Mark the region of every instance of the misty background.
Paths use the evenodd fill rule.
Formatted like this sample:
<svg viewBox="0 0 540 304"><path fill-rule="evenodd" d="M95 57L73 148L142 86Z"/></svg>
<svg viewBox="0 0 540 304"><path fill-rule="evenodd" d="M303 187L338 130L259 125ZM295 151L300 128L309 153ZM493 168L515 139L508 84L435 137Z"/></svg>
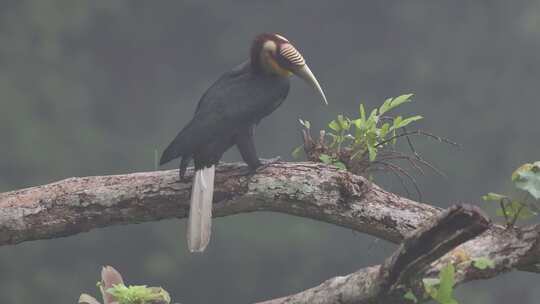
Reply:
<svg viewBox="0 0 540 304"><path fill-rule="evenodd" d="M246 59L252 38L260 32L279 32L291 40L303 54L326 92L330 105L325 107L314 91L297 78L293 80L288 100L256 129L256 143L262 158L278 156L291 161L290 151L300 143L299 117L310 120L317 131L339 113L356 114L360 101L370 109L380 104L385 98L411 92L416 94L414 102L403 107L404 114L416 113L426 116L417 126L462 144L461 150L424 139L415 139L416 149L448 175L444 178L431 173L417 178L425 201L444 208L458 201L477 204L490 209L479 198L488 191L503 192L510 188L510 173L522 163L539 160L538 125L540 86L540 1L328 1L316 0L278 1L78 1L66 0L42 1L0 0L0 192L52 182L74 176L117 174L154 170L154 150L162 150L191 118L199 97L221 74ZM173 220L101 229L61 239L28 242L0 248L0 303L75 303L81 291L97 295L96 284L102 264L114 265L131 284L145 284L165 287L177 303L247 303L297 292L337 275L343 275L382 261L394 250L395 245L350 230L306 219L271 213L254 213L215 219L211 244L204 255L190 255L185 248L185 221ZM521 272L512 272L487 281L473 282L456 288L460 303L507 303L519 298L521 303L538 303L540 276ZM404 194L394 176L382 175L375 181L389 190ZM234 148L225 156L224 161L241 160Z"/></svg>

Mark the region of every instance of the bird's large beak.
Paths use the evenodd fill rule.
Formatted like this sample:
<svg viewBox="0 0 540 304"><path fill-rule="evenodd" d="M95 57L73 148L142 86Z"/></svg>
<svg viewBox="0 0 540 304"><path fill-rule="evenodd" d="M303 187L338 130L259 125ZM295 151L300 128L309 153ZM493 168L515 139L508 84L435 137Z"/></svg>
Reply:
<svg viewBox="0 0 540 304"><path fill-rule="evenodd" d="M296 75L301 78L314 87L322 98L325 104L328 105L328 103L325 95L318 81L309 68L307 64L305 64L300 67L293 70L292 72Z"/></svg>

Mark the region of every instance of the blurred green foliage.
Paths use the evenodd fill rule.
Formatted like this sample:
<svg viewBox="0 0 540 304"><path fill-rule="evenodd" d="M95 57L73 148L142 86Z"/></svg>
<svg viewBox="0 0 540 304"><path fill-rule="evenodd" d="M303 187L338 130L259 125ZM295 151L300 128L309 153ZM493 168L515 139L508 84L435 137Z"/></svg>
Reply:
<svg viewBox="0 0 540 304"><path fill-rule="evenodd" d="M488 269L492 269L496 266L495 265L494 261L486 257L480 257L478 258L474 258L472 261L474 267L480 270L484 270L490 268Z"/></svg>
<svg viewBox="0 0 540 304"><path fill-rule="evenodd" d="M423 280L424 287L427 294L435 301L440 304L458 304L457 300L453 296L455 281L455 269L452 264L448 264L441 269L438 278L427 278Z"/></svg>
<svg viewBox="0 0 540 304"><path fill-rule="evenodd" d="M514 185L519 192L517 195L505 195L491 192L481 197L485 201L498 203L500 207L496 210L496 214L504 218L507 226L512 228L518 219L528 219L536 215L538 210L540 210L538 199L540 199L540 161L532 163L527 163L522 165L513 172L511 178Z"/></svg>

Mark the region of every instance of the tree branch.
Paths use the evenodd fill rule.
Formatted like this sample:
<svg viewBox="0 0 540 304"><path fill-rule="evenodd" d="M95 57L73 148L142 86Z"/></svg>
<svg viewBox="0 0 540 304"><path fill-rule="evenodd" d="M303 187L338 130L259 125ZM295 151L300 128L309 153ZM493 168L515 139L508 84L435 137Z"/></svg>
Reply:
<svg viewBox="0 0 540 304"><path fill-rule="evenodd" d="M365 268L351 275L331 279L321 285L294 295L264 302L258 304L282 304L293 303L297 304L310 303L353 303L357 304L370 303L401 303L406 290L414 287L418 295L423 295L423 290L419 283L432 263L457 246L477 236L489 228L490 222L479 209L466 206L454 206L431 220L425 226L418 229L405 240L392 256L387 259L383 265Z"/></svg>
<svg viewBox="0 0 540 304"><path fill-rule="evenodd" d="M433 206L412 201L384 190L364 178L322 164L308 163L276 163L251 177L241 176L247 167L240 164L225 164L218 167L215 184L214 215L221 216L254 211L273 211L316 219L366 233L397 243L417 229L440 215L442 210ZM15 244L25 241L71 235L99 227L159 220L173 217L184 218L189 208L191 182L178 182L178 170L171 170L120 175L72 178L46 185L0 194L0 245ZM534 226L508 230L498 225L491 225L489 229L478 237L461 245L430 265L426 275L433 275L443 266L450 262L456 266L456 281L461 282L492 277L515 268L526 269L537 269L534 265L540 263L540 226ZM318 296L309 303L336 303L330 299L341 299L342 303L361 302L367 291L379 280L380 266L373 266L344 277L337 277L299 294L307 300L310 293ZM495 269L480 270L472 267L472 259L486 256L495 262ZM284 301L268 303L288 303ZM281 299L290 299L296 296Z"/></svg>
<svg viewBox="0 0 540 304"><path fill-rule="evenodd" d="M456 247L486 231L490 225L490 220L477 208L466 206L453 206L416 231L411 236L407 237L398 249L391 257L386 260L381 269L381 289L383 294L392 293L399 289L399 285L408 285L414 280L422 279L421 275L432 263L446 254Z"/></svg>

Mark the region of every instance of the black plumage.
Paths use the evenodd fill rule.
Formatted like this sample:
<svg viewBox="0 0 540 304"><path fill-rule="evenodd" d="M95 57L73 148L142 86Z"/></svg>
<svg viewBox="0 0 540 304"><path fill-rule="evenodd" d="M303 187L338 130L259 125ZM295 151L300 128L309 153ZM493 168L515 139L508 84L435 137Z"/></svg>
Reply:
<svg viewBox="0 0 540 304"><path fill-rule="evenodd" d="M206 92L199 101L194 117L178 134L162 154L160 165L182 156L181 171L182 178L190 159L194 160L196 169L201 169L218 163L224 152L235 144L238 148L244 161L253 169L259 166L260 162L257 156L253 140L253 128L261 119L270 114L282 104L289 91L289 77L256 71L252 68L252 64L248 61L236 67L219 78Z"/></svg>

